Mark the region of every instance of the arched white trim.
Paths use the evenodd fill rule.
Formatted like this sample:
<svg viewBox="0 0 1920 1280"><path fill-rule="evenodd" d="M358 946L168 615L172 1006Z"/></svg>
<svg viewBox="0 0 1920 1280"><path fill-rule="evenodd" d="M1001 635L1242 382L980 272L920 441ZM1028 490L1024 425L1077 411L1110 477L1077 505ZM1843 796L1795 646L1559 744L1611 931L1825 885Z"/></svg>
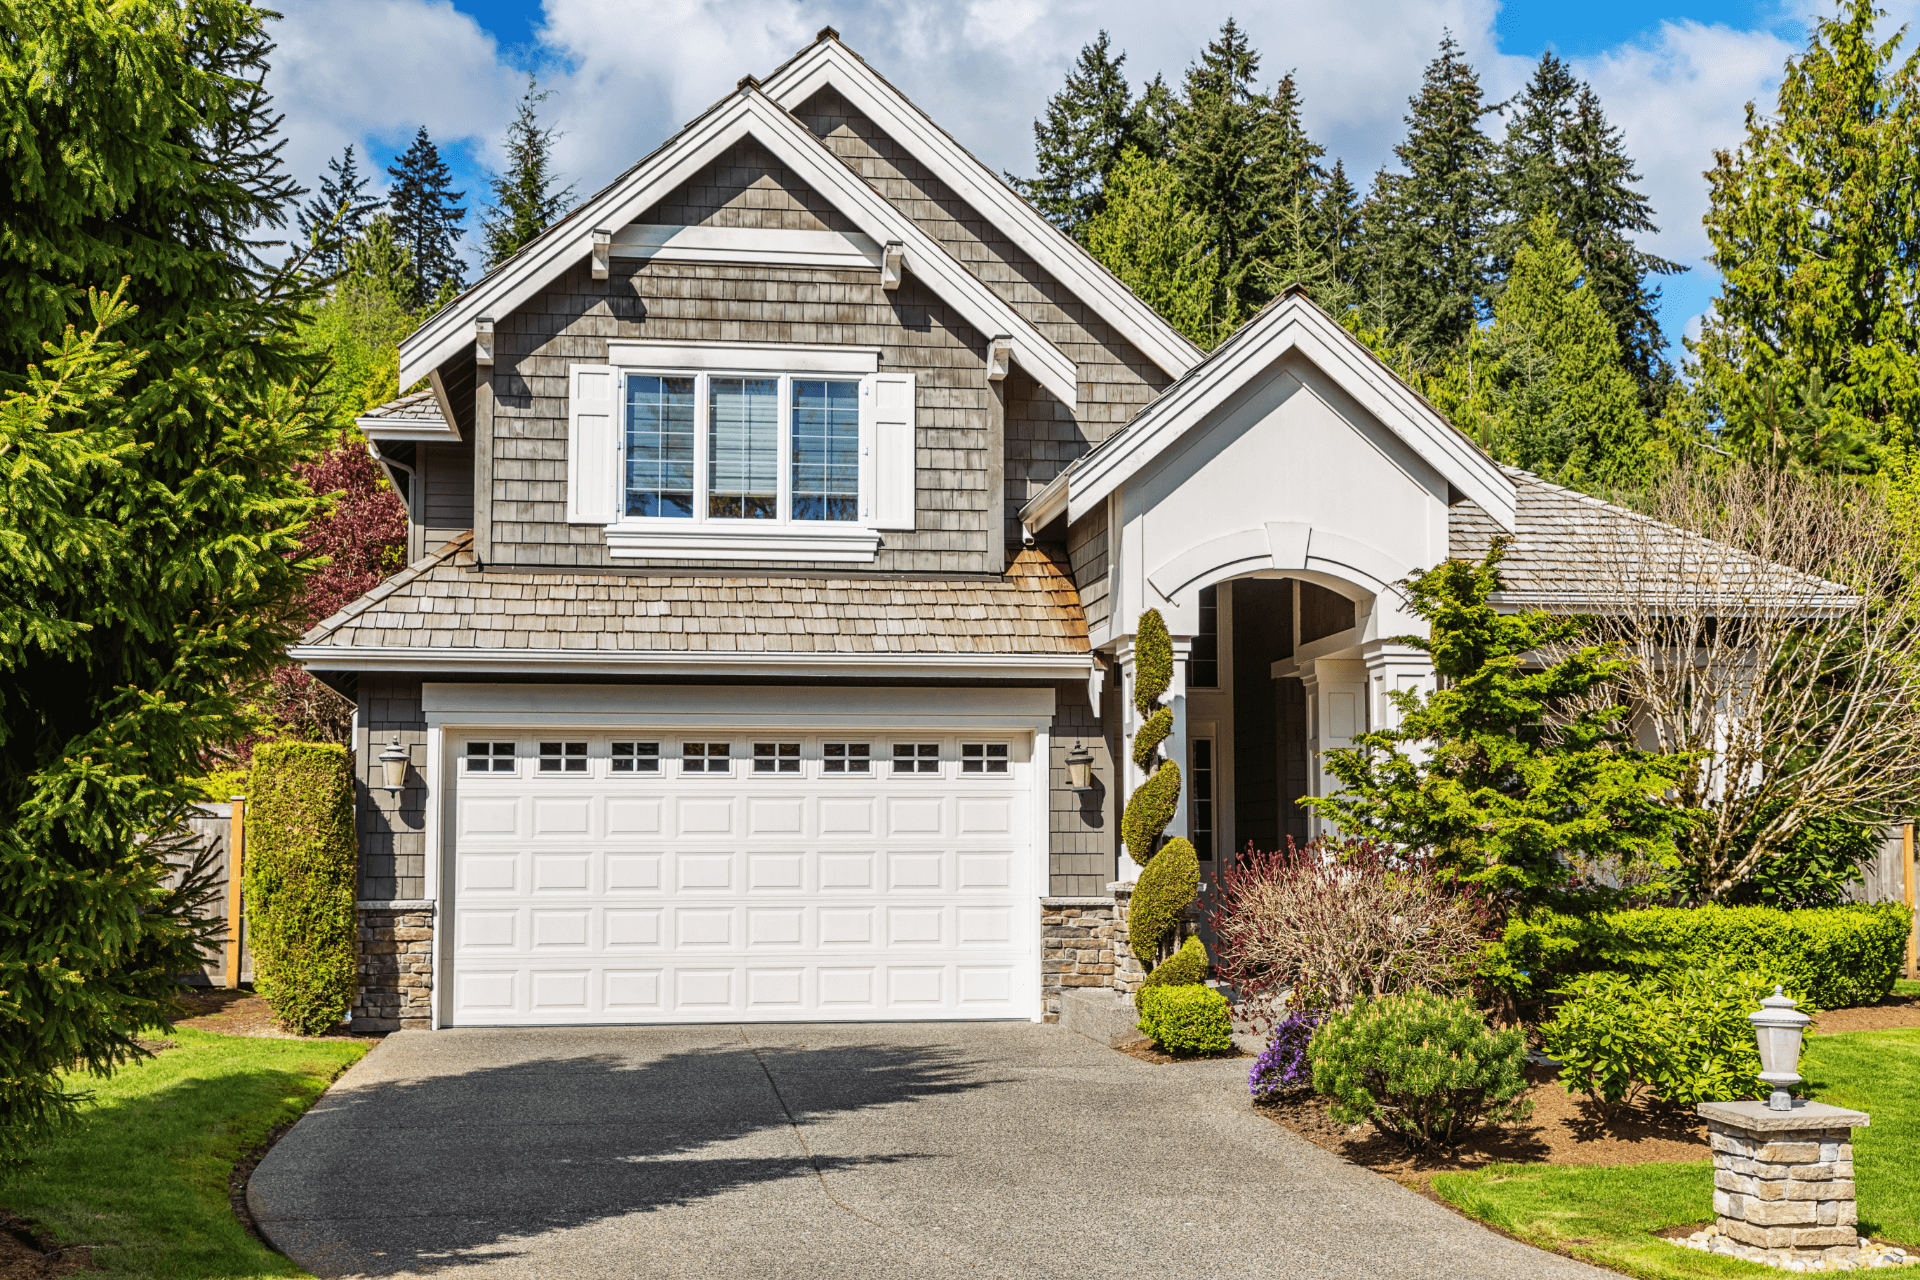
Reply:
<svg viewBox="0 0 1920 1280"><path fill-rule="evenodd" d="M1296 523L1274 522L1209 540L1170 559L1147 575L1149 584L1168 603L1219 581L1266 571L1326 574L1376 596L1386 593L1405 599L1397 583L1416 566L1402 566L1378 549L1357 540Z"/></svg>

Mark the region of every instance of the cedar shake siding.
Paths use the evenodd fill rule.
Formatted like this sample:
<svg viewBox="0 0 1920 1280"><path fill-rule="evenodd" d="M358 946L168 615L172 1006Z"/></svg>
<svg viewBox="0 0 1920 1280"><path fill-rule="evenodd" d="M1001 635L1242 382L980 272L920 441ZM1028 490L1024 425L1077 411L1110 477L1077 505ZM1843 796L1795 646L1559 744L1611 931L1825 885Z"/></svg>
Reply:
<svg viewBox="0 0 1920 1280"><path fill-rule="evenodd" d="M893 293L882 289L876 272L828 269L615 260L612 278L596 282L583 262L502 322L496 336L491 456L493 460L490 564L595 568L611 564L600 528L565 523L568 364L606 362L608 338L855 345L880 348L882 370L916 374L917 530L887 533L870 571L997 572L1004 554L998 515L988 511L990 399L983 337L911 276ZM620 560L622 567L674 567L689 561ZM844 572L845 566L813 566Z"/></svg>
<svg viewBox="0 0 1920 1280"><path fill-rule="evenodd" d="M456 444L422 444L417 451L416 462L420 495L414 506L414 513L420 527L417 544L420 555L429 555L441 549L448 541L467 532L473 525L474 474L472 448L468 443Z"/></svg>
<svg viewBox="0 0 1920 1280"><path fill-rule="evenodd" d="M422 708L420 679L412 676L366 675L358 683L358 722L353 741L359 796L356 812L359 837L360 901L421 900L425 895L425 793L417 781L425 777L427 729ZM397 796L375 787L384 774L378 757L396 734L411 756L409 786Z"/></svg>
<svg viewBox="0 0 1920 1280"><path fill-rule="evenodd" d="M1006 496L1011 541L1019 537L1012 515L1070 462L1111 435L1173 380L1115 331L974 208L935 177L901 145L830 87L796 107L794 114L867 181L1078 365L1078 406L1066 406L1017 370L1008 380Z"/></svg>
<svg viewBox="0 0 1920 1280"><path fill-rule="evenodd" d="M688 181L636 220L642 224L852 232L858 229L802 180L790 174L775 157L751 137L730 147L701 175Z"/></svg>
<svg viewBox="0 0 1920 1280"><path fill-rule="evenodd" d="M1072 575L1077 585L1089 632L1095 632L1107 624L1110 615L1108 518L1106 504L1100 504L1069 527L1068 550Z"/></svg>

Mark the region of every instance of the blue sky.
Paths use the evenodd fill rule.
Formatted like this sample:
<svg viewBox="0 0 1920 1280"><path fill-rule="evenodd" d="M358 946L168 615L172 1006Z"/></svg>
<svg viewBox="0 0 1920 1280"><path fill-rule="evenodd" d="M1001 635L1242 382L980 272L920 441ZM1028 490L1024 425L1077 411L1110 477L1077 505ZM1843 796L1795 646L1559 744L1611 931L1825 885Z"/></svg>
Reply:
<svg viewBox="0 0 1920 1280"><path fill-rule="evenodd" d="M828 24L985 161L999 168L1030 172L1032 122L1084 43L1106 26L1137 84L1158 71L1173 80L1230 12L1249 29L1268 78L1295 70L1310 131L1361 180L1391 161L1406 103L1445 29L1465 45L1494 100L1516 91L1543 50L1554 49L1595 85L1639 162L1662 227L1644 246L1694 268L1666 283L1662 322L1674 339L1705 309L1714 290L1699 224L1713 148L1737 145L1745 101L1770 102L1782 63L1804 42L1811 0L1618 1L1600 6L1529 0L1373 0L1331 7L1321 0L1168 6L1161 0L654 0L543 0L282 0L273 86L287 116L288 156L296 175L311 186L329 156L351 141L382 169L424 123L465 185L475 226L501 138L529 70L554 92L545 114L564 134L558 155L568 180L591 193L750 72L764 74ZM1920 0L1892 0L1893 22L1907 21Z"/></svg>

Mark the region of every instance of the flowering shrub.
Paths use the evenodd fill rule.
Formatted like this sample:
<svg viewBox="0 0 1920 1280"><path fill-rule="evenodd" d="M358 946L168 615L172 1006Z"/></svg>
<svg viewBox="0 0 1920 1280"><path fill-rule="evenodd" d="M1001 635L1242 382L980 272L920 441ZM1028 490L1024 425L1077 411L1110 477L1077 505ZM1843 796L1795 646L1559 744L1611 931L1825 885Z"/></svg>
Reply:
<svg viewBox="0 0 1920 1280"><path fill-rule="evenodd" d="M1278 993L1291 989L1290 1006L1345 1010L1361 999L1412 991L1449 989L1465 981L1487 934L1489 915L1476 890L1440 880L1425 862L1373 841L1324 839L1274 852L1249 851L1243 858L1222 868L1211 896L1211 923L1216 935L1216 969L1252 1008L1276 1008Z"/></svg>
<svg viewBox="0 0 1920 1280"><path fill-rule="evenodd" d="M1250 1093L1256 1101L1268 1100L1283 1094L1311 1088L1312 1070L1308 1049L1314 1031L1326 1017L1320 1010L1302 1008L1289 1011L1273 1028L1267 1045L1256 1059L1249 1076Z"/></svg>

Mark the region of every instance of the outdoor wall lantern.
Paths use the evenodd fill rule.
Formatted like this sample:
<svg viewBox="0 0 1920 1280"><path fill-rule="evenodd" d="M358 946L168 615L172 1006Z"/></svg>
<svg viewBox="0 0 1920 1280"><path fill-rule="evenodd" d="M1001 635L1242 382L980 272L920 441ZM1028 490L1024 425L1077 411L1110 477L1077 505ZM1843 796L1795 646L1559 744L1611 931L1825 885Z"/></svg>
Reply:
<svg viewBox="0 0 1920 1280"><path fill-rule="evenodd" d="M1776 1111L1790 1111L1793 1103L1788 1087L1801 1081L1797 1068L1804 1032L1812 1018L1797 1011L1795 1001L1784 996L1781 985L1776 985L1774 995L1761 1000L1762 1008L1747 1015L1754 1028L1763 1069L1758 1077L1761 1081L1776 1086L1768 1099L1768 1109Z"/></svg>
<svg viewBox="0 0 1920 1280"><path fill-rule="evenodd" d="M1076 742L1074 750L1066 756L1065 761L1067 772L1069 790L1079 793L1093 791L1092 767L1093 757L1080 740Z"/></svg>
<svg viewBox="0 0 1920 1280"><path fill-rule="evenodd" d="M395 794L404 790L406 774L410 760L408 751L401 746L399 734L395 733L388 746L378 757L383 776L383 782L379 789Z"/></svg>

